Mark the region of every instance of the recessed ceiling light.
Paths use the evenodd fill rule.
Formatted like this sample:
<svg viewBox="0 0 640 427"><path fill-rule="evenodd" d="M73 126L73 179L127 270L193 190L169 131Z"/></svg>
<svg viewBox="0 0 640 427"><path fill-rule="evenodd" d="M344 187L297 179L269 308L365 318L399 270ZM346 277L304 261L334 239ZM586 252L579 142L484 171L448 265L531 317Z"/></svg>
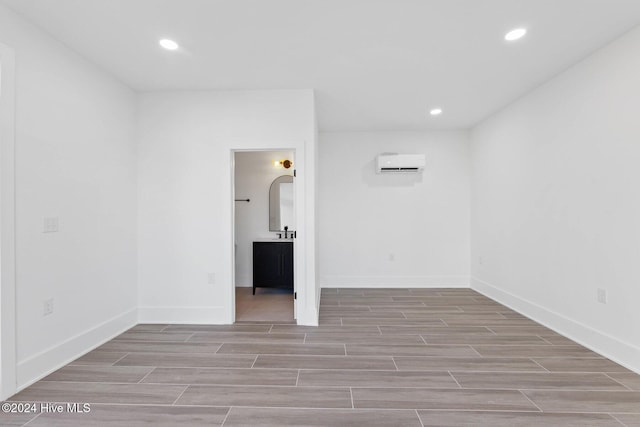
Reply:
<svg viewBox="0 0 640 427"><path fill-rule="evenodd" d="M179 46L175 41L168 39L161 39L159 42L160 46L168 50L176 50L180 47Z"/></svg>
<svg viewBox="0 0 640 427"><path fill-rule="evenodd" d="M520 39L526 35L527 31L525 28L518 28L510 31L505 35L505 40L510 41L515 41Z"/></svg>
<svg viewBox="0 0 640 427"><path fill-rule="evenodd" d="M430 110L430 115L433 116L437 116L442 114L443 110L440 108L434 108Z"/></svg>

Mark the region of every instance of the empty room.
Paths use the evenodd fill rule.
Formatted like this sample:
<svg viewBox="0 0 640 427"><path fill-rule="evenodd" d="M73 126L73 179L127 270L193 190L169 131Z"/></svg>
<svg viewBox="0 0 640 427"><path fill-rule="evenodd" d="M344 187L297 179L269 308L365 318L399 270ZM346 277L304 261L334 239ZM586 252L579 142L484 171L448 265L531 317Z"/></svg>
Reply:
<svg viewBox="0 0 640 427"><path fill-rule="evenodd" d="M640 427L640 1L629 0L0 0L0 426L396 426L400 427L517 426Z"/></svg>

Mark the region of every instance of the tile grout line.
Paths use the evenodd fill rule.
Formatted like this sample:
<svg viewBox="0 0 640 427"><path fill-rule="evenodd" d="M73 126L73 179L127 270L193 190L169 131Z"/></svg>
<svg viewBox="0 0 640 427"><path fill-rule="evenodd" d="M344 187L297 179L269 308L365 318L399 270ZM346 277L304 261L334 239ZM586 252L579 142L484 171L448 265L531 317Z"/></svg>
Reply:
<svg viewBox="0 0 640 427"><path fill-rule="evenodd" d="M526 395L522 389L518 389L519 392L530 402L542 413L544 412L533 400Z"/></svg>
<svg viewBox="0 0 640 427"><path fill-rule="evenodd" d="M394 364L394 365L396 369L396 371L400 371L396 363L395 358L394 356L391 356L391 359Z"/></svg>
<svg viewBox="0 0 640 427"><path fill-rule="evenodd" d="M138 384L142 384L142 383L150 374L154 372L157 368L156 366L153 366L151 370L140 379L137 383Z"/></svg>
<svg viewBox="0 0 640 427"><path fill-rule="evenodd" d="M39 412L36 416L32 418L25 423L20 426L25 427L26 427L30 424L41 415L42 415L42 412Z"/></svg>
<svg viewBox="0 0 640 427"><path fill-rule="evenodd" d="M463 388L455 377L449 369L447 372L456 383L461 390Z"/></svg>
<svg viewBox="0 0 640 427"><path fill-rule="evenodd" d="M229 416L233 407L234 406L230 406L220 426L221 427L223 427L227 420L227 419Z"/></svg>
<svg viewBox="0 0 640 427"><path fill-rule="evenodd" d="M117 363L132 353L133 352L126 352L126 354L115 361L110 365L107 366L116 366L115 364ZM82 366L92 366L90 365L79 365Z"/></svg>
<svg viewBox="0 0 640 427"><path fill-rule="evenodd" d="M416 409L414 410L418 419L420 423L421 427L425 427L423 422L422 421L422 420L418 412L418 409Z"/></svg>
<svg viewBox="0 0 640 427"><path fill-rule="evenodd" d="M256 362L259 356L259 354L256 354L256 356L250 368L251 369L253 369Z"/></svg>
<svg viewBox="0 0 640 427"><path fill-rule="evenodd" d="M534 335L537 337L541 339L550 345L554 345L553 343L543 337L544 336L539 335Z"/></svg>
<svg viewBox="0 0 640 427"><path fill-rule="evenodd" d="M298 369L297 372L296 382L295 386L297 387L298 385L300 373L301 369Z"/></svg>
<svg viewBox="0 0 640 427"><path fill-rule="evenodd" d="M535 364L539 366L547 372L549 372L550 374L551 371L547 369L538 362L533 358L529 358L529 360L530 360L535 363Z"/></svg>
<svg viewBox="0 0 640 427"><path fill-rule="evenodd" d="M190 386L191 385L186 385L184 389L174 401L170 406L175 406L177 402L183 395Z"/></svg>
<svg viewBox="0 0 640 427"><path fill-rule="evenodd" d="M352 409L355 409L354 404L352 388L353 387L349 387L351 401Z"/></svg>
<svg viewBox="0 0 640 427"><path fill-rule="evenodd" d="M621 426L628 427L630 427L629 426L617 418L614 414L610 413L606 413L621 425Z"/></svg>
<svg viewBox="0 0 640 427"><path fill-rule="evenodd" d="M183 341L184 342L186 343L187 342L196 335L196 332L194 332Z"/></svg>
<svg viewBox="0 0 640 427"><path fill-rule="evenodd" d="M602 374L619 384L626 388L627 390L632 391L636 391L622 382L610 376L608 373L602 372Z"/></svg>

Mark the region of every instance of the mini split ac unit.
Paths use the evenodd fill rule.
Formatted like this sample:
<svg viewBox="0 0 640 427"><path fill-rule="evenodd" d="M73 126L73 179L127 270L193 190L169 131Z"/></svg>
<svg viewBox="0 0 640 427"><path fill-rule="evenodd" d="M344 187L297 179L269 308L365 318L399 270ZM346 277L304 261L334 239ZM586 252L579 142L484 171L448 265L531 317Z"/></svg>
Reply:
<svg viewBox="0 0 640 427"><path fill-rule="evenodd" d="M415 173L423 171L426 163L425 156L424 154L408 154L386 153L377 155L376 168L377 173L402 173L413 172Z"/></svg>

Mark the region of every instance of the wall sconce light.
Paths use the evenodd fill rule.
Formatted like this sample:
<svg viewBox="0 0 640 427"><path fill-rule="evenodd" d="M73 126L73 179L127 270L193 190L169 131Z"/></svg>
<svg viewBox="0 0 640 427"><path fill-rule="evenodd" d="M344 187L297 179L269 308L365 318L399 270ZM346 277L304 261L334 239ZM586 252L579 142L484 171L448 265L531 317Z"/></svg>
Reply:
<svg viewBox="0 0 640 427"><path fill-rule="evenodd" d="M284 160L278 161L274 161L274 167L278 168L283 167L286 169L289 169L293 164L294 163L290 160L286 159Z"/></svg>

